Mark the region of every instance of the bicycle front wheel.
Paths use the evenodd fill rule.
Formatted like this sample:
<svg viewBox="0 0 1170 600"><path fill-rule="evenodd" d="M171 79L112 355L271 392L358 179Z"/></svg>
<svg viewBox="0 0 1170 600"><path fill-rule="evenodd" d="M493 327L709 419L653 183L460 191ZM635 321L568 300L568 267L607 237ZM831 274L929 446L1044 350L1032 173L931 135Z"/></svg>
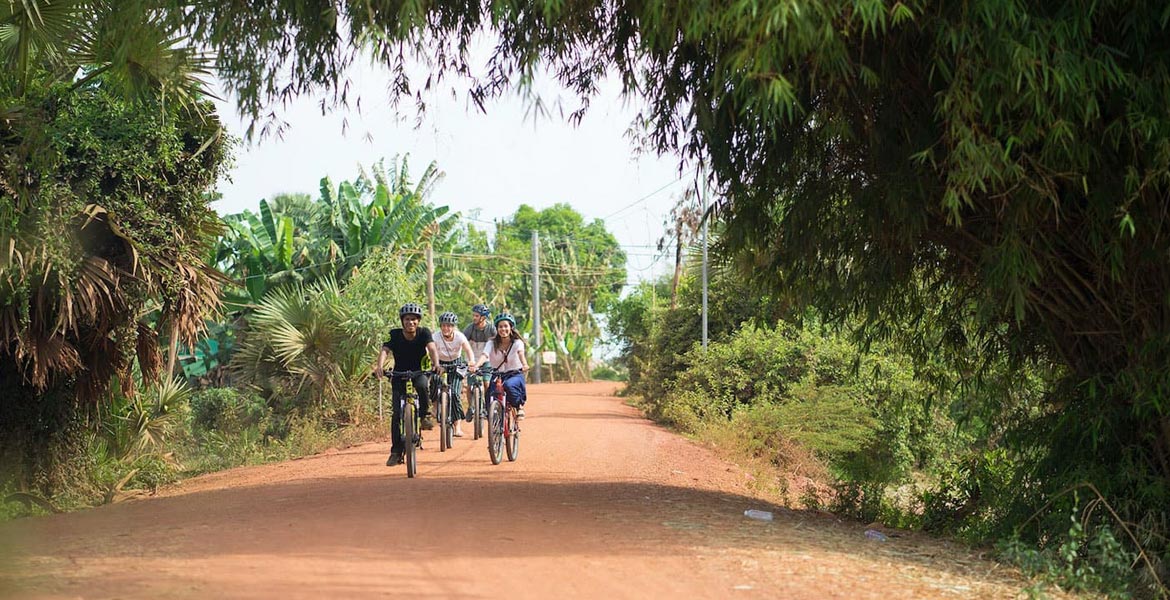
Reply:
<svg viewBox="0 0 1170 600"><path fill-rule="evenodd" d="M503 407L500 402L494 400L489 403L488 422L488 444L489 456L493 465L498 465L502 460L502 450L504 434L504 421L505 417Z"/></svg>
<svg viewBox="0 0 1170 600"><path fill-rule="evenodd" d="M440 391L436 404L437 418L440 429L440 451L444 452L451 446L450 425L450 413L449 394L445 391Z"/></svg>
<svg viewBox="0 0 1170 600"><path fill-rule="evenodd" d="M404 403L402 419L403 426L404 460L406 464L408 478L414 478L417 468L417 448L419 432L416 407L413 402L408 401Z"/></svg>
<svg viewBox="0 0 1170 600"><path fill-rule="evenodd" d="M509 407L507 410L507 426L505 429L505 438L508 461L514 461L518 458L519 442L519 429L517 411L515 408Z"/></svg>

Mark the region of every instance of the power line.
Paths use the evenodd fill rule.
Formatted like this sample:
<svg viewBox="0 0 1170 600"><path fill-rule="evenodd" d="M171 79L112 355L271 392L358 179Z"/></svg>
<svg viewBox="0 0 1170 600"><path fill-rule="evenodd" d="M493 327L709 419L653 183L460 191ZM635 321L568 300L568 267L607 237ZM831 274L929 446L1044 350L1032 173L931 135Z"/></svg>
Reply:
<svg viewBox="0 0 1170 600"><path fill-rule="evenodd" d="M676 179L666 184L644 196L638 199L626 206L602 218L603 222L645 201L697 171L697 167L681 175Z"/></svg>

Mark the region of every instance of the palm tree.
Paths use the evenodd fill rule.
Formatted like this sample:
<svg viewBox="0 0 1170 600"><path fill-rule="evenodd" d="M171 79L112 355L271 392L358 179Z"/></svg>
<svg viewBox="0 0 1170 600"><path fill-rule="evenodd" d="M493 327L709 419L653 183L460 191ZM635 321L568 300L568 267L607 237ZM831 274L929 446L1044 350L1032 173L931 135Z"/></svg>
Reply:
<svg viewBox="0 0 1170 600"><path fill-rule="evenodd" d="M7 95L25 99L36 79L51 83L67 83L78 90L99 77L103 84L129 99L179 105L188 110L203 112L201 102L208 94L204 80L210 76L210 62L206 56L185 45L185 39L175 28L164 25L161 4L140 0L10 0L0 3L0 55L10 76L2 79Z"/></svg>
<svg viewBox="0 0 1170 600"><path fill-rule="evenodd" d="M227 152L221 126L202 97L203 61L173 32L154 23L161 22L148 3L129 1L12 0L0 3L0 199L0 377L6 395L17 399L0 406L0 455L16 456L39 452L56 433L74 425L77 411L90 411L104 400L115 377L129 394L135 389L135 363L147 382L160 370L158 331L168 330L172 349L180 338L193 341L207 314L219 305L219 290L224 278L203 262L222 226L203 196L218 178ZM153 312L159 316L153 327L148 318Z"/></svg>
<svg viewBox="0 0 1170 600"><path fill-rule="evenodd" d="M283 381L292 385L298 395L306 395L311 402L310 406L336 402L340 398L344 385L365 375L368 369L369 348L354 338L346 328L348 318L339 287L334 280L327 278L307 286L293 285L272 290L259 304L249 319L249 327L232 361L237 381L264 390Z"/></svg>

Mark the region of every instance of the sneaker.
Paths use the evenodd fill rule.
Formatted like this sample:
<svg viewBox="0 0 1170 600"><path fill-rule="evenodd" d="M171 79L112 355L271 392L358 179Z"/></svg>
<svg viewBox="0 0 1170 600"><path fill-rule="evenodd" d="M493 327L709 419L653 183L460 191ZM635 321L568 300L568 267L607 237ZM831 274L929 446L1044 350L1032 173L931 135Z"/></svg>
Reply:
<svg viewBox="0 0 1170 600"><path fill-rule="evenodd" d="M402 452L392 452L389 457L386 463L386 466L391 467L398 465L403 464L404 460Z"/></svg>
<svg viewBox="0 0 1170 600"><path fill-rule="evenodd" d="M454 438L455 437L463 437L464 435L463 431L460 429L456 429L453 433Z"/></svg>
<svg viewBox="0 0 1170 600"><path fill-rule="evenodd" d="M517 411L517 418L521 420L525 419L525 412L523 407L519 407Z"/></svg>
<svg viewBox="0 0 1170 600"><path fill-rule="evenodd" d="M434 419L428 415L422 419L422 430L430 430L434 429L435 423Z"/></svg>

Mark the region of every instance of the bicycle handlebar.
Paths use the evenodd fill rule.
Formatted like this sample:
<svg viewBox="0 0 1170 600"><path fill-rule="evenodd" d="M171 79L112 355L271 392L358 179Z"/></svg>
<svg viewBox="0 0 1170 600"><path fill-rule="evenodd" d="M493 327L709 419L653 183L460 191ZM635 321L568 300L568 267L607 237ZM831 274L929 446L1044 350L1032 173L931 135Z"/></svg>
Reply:
<svg viewBox="0 0 1170 600"><path fill-rule="evenodd" d="M432 371L424 370L417 370L413 371L409 370L403 371L398 371L386 369L382 373L387 377L393 379L413 379L416 375L421 374L429 373Z"/></svg>

